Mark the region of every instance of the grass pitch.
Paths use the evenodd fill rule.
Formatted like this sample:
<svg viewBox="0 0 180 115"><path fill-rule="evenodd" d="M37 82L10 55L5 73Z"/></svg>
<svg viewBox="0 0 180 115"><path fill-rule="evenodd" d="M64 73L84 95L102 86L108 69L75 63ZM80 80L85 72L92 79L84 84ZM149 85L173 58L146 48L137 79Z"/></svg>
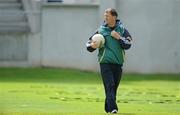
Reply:
<svg viewBox="0 0 180 115"><path fill-rule="evenodd" d="M88 72L76 70L68 69L56 69L48 68L44 69L38 68L23 69L15 68L0 68L0 115L66 115L107 115L104 111L104 91L100 75L99 73ZM169 74L170 75L154 74L152 75L126 74L124 74L120 86L118 90L117 99L118 106L120 110L118 114L121 115L180 115L180 74L173 75Z"/></svg>

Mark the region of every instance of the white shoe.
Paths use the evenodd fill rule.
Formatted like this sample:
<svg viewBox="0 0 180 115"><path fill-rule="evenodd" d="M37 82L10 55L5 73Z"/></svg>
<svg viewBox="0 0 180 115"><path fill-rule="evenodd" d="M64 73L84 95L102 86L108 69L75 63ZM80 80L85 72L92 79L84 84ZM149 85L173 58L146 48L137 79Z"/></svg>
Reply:
<svg viewBox="0 0 180 115"><path fill-rule="evenodd" d="M119 112L115 109L110 112L113 114Z"/></svg>

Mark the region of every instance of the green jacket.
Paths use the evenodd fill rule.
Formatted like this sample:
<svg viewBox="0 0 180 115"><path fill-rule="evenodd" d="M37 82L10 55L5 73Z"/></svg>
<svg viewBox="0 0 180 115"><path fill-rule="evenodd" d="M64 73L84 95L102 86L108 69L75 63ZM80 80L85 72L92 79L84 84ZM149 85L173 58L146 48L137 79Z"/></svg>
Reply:
<svg viewBox="0 0 180 115"><path fill-rule="evenodd" d="M123 64L124 60L124 51L120 46L120 45L119 41L112 37L111 34L112 29L111 28L106 25L108 24L105 24L101 26L100 27L98 31L98 33L102 34L104 36L105 40L105 44L100 48L99 49L98 57L99 63L106 63L119 64ZM115 28L113 30L117 31L116 32L120 33L120 35L123 35L124 31L124 28L121 22L117 20Z"/></svg>

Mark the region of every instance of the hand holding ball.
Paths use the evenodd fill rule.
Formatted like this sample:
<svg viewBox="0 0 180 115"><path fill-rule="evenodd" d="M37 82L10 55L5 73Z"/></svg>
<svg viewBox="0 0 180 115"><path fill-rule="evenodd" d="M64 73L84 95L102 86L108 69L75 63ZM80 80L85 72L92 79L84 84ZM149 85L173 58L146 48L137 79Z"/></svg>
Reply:
<svg viewBox="0 0 180 115"><path fill-rule="evenodd" d="M91 46L94 48L101 48L105 42L105 40L103 36L104 35L99 34L95 34L92 38L92 41Z"/></svg>

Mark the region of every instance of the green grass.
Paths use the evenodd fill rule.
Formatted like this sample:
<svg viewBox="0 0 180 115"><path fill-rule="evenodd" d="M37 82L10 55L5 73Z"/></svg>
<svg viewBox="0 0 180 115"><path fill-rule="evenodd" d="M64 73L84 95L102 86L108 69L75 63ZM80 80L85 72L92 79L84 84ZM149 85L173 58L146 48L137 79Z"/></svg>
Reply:
<svg viewBox="0 0 180 115"><path fill-rule="evenodd" d="M0 68L0 115L66 115L106 115L104 111L104 91L101 79L100 74L91 72L69 69L35 68L22 69L18 68ZM119 114L122 115L180 115L180 74L152 74L148 75L130 74L124 74L120 86L118 90L117 100L120 111Z"/></svg>

